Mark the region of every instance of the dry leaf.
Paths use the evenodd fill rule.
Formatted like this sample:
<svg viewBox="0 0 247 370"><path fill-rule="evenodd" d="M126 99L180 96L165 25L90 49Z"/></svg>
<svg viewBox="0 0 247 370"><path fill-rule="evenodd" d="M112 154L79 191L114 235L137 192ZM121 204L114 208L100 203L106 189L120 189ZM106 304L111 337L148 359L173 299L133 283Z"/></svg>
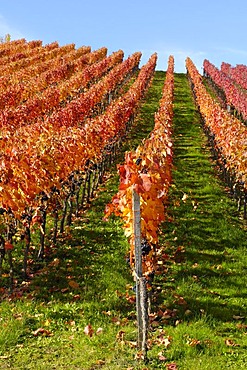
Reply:
<svg viewBox="0 0 247 370"><path fill-rule="evenodd" d="M192 347L196 347L196 346L201 344L201 341L196 339L191 339L186 343Z"/></svg>
<svg viewBox="0 0 247 370"><path fill-rule="evenodd" d="M137 352L135 356L135 360L144 360L145 358L143 353L141 352L143 351L138 351L140 352Z"/></svg>
<svg viewBox="0 0 247 370"><path fill-rule="evenodd" d="M233 340L229 339L227 339L226 341L225 339L225 343L227 346L234 347L239 347L240 345L235 343Z"/></svg>
<svg viewBox="0 0 247 370"><path fill-rule="evenodd" d="M170 363L172 364L168 364L166 365L167 369L168 370L178 370L176 363Z"/></svg>
<svg viewBox="0 0 247 370"><path fill-rule="evenodd" d="M239 323L241 324L237 324L236 327L241 330L243 330L241 329L247 330L247 325L245 324Z"/></svg>
<svg viewBox="0 0 247 370"><path fill-rule="evenodd" d="M97 366L98 365L102 365L101 366L105 364L106 362L104 360L100 360L100 359L96 361Z"/></svg>
<svg viewBox="0 0 247 370"><path fill-rule="evenodd" d="M103 333L103 327L102 329L101 327L96 330L96 335L99 335Z"/></svg>
<svg viewBox="0 0 247 370"><path fill-rule="evenodd" d="M186 201L188 197L189 196L185 193L184 192L182 199L183 202L187 202Z"/></svg>
<svg viewBox="0 0 247 370"><path fill-rule="evenodd" d="M70 281L68 282L70 283L68 283L70 287L75 288L73 289L78 289L79 287L79 285L76 281L72 280Z"/></svg>
<svg viewBox="0 0 247 370"><path fill-rule="evenodd" d="M168 359L162 354L164 353L160 352L158 354L158 359L161 361L165 361Z"/></svg>
<svg viewBox="0 0 247 370"><path fill-rule="evenodd" d="M43 328L39 328L31 333L35 336L43 335L41 336L53 336L52 332L50 332L50 331Z"/></svg>
<svg viewBox="0 0 247 370"><path fill-rule="evenodd" d="M123 340L124 342L125 331L120 330L117 334L116 337L117 340L122 342Z"/></svg>
<svg viewBox="0 0 247 370"><path fill-rule="evenodd" d="M85 326L84 330L84 334L90 337L92 337L92 336L94 332L94 331L91 325L89 324Z"/></svg>

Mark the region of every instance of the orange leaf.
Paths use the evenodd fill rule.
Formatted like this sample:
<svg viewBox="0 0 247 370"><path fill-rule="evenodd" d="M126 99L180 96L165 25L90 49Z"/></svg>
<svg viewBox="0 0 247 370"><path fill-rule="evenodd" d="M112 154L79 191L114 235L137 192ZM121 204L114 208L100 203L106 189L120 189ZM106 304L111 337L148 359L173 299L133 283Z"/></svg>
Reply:
<svg viewBox="0 0 247 370"><path fill-rule="evenodd" d="M14 247L13 244L9 243L11 242L5 241L5 250L13 250Z"/></svg>

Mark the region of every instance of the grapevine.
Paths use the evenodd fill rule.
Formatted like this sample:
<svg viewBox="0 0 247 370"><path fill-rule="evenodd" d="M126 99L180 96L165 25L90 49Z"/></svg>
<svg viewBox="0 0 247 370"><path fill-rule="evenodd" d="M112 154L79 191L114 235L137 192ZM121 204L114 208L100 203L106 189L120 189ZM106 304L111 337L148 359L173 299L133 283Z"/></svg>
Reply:
<svg viewBox="0 0 247 370"><path fill-rule="evenodd" d="M247 146L247 128L242 122L220 107L220 105L210 96L202 82L202 78L196 68L191 59L187 57L186 64L188 74L194 93L196 101L206 127L209 132L215 153L221 166L226 173L229 184L233 190L240 189L240 197L246 197L247 183L246 175L247 173L247 162L246 158Z"/></svg>
<svg viewBox="0 0 247 370"><path fill-rule="evenodd" d="M9 255L9 266L12 266L11 255L14 244L12 240L17 230L12 221L16 222L25 235L26 246L23 263L24 275L27 275L27 261L30 245L30 230L35 224L39 225L41 232L41 242L38 257L43 259L44 253L44 243L47 213L54 215L54 242L56 242L56 234L58 230L58 217L61 217L60 232L63 232L63 227L68 204L67 222L71 222L72 204L75 200L75 194L80 195L80 186L83 185L83 194L86 188L88 202L99 180L102 179L106 160L120 140L134 115L140 101L149 85L155 68L157 56L155 53L141 69L135 81L126 94L111 102L103 115L87 120L82 125L79 118L74 126L69 124L69 117L63 116L63 122L53 121L37 121L21 127L14 132L11 128L5 132L0 143L1 149L1 157L0 176L1 180L0 195L0 202L3 216L2 221L11 232L5 234L6 242L6 251ZM141 53L137 53L121 64L125 66L125 69L119 69L119 74L129 72L138 65ZM63 208L62 214L58 215L58 210ZM118 78L117 75L111 74L112 78ZM84 199L84 195L82 195L81 205ZM80 206L77 198L77 208Z"/></svg>
<svg viewBox="0 0 247 370"><path fill-rule="evenodd" d="M225 95L227 104L230 107L234 107L243 118L243 120L247 121L247 95L246 91L242 90L235 84L234 80L214 66L214 65L207 60L204 60L204 71L206 76L210 77L217 86L222 89Z"/></svg>
<svg viewBox="0 0 247 370"><path fill-rule="evenodd" d="M153 273L155 256L154 252L155 248L150 246L158 245L158 232L160 223L166 219L166 209L165 204L167 201L168 191L171 181L172 152L171 128L173 113L172 104L173 100L174 78L173 74L174 68L174 58L170 57L162 96L159 109L155 116L155 126L149 137L144 141L143 145L137 147L135 151L126 153L125 158L125 163L118 166L120 181L119 192L113 197L112 202L107 205L105 212L105 220L113 213L123 218L125 235L130 239L130 263L133 267L134 255L134 241L133 224L132 201L132 191L133 189L141 196L141 218L142 250L144 257L144 273L148 275Z"/></svg>

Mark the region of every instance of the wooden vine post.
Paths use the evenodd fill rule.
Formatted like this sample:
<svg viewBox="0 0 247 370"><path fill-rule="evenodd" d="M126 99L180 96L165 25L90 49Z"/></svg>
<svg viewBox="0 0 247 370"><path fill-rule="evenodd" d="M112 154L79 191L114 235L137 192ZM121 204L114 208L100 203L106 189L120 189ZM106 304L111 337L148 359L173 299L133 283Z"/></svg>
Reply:
<svg viewBox="0 0 247 370"><path fill-rule="evenodd" d="M138 331L137 344L138 348L143 351L142 352L145 360L147 355L147 344L148 322L148 304L147 293L146 280L142 273L142 261L141 238L141 223L140 200L140 196L133 188L132 193L133 219L134 244L135 246L135 268L136 290L136 300L137 322L137 327Z"/></svg>

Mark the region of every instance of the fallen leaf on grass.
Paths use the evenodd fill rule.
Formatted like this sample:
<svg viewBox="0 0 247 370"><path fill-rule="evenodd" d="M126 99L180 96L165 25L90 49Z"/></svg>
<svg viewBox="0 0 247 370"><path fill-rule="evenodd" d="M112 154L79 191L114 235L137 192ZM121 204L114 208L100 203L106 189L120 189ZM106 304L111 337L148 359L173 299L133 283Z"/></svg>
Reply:
<svg viewBox="0 0 247 370"><path fill-rule="evenodd" d="M236 327L241 330L244 329L242 330L247 330L247 325L245 324L240 324L242 323L238 324L237 323Z"/></svg>
<svg viewBox="0 0 247 370"><path fill-rule="evenodd" d="M129 295L127 292L126 295L126 299L129 303L134 304L136 302L136 298L135 295Z"/></svg>
<svg viewBox="0 0 247 370"><path fill-rule="evenodd" d="M195 347L201 344L201 341L196 339L191 339L187 341L187 344L192 347Z"/></svg>
<svg viewBox="0 0 247 370"><path fill-rule="evenodd" d="M176 363L171 363L166 365L167 369L168 370L178 370Z"/></svg>
<svg viewBox="0 0 247 370"><path fill-rule="evenodd" d="M48 336L53 336L53 333L50 331L46 329L42 328L39 328L31 333L36 337L40 335L50 337Z"/></svg>
<svg viewBox="0 0 247 370"><path fill-rule="evenodd" d="M113 315L112 314L112 312L110 311L102 311L103 314L109 316Z"/></svg>
<svg viewBox="0 0 247 370"><path fill-rule="evenodd" d="M70 281L68 282L70 283L68 283L70 287L74 289L78 289L79 287L79 285L76 281L72 280Z"/></svg>
<svg viewBox="0 0 247 370"><path fill-rule="evenodd" d="M174 301L175 304L182 305L187 305L187 303L185 299L183 297L176 294L174 296L176 299Z"/></svg>
<svg viewBox="0 0 247 370"><path fill-rule="evenodd" d="M96 365L100 366L105 365L106 362L104 360L100 360L100 359L96 361Z"/></svg>
<svg viewBox="0 0 247 370"><path fill-rule="evenodd" d="M171 337L165 337L167 338L163 338L161 342L161 345L165 347L166 348L170 345L171 341Z"/></svg>
<svg viewBox="0 0 247 370"><path fill-rule="evenodd" d="M74 320L70 320L66 322L66 324L72 326L76 326L76 324Z"/></svg>
<svg viewBox="0 0 247 370"><path fill-rule="evenodd" d="M184 203L185 203L188 197L189 196L185 193L184 193L182 198L181 198Z"/></svg>
<svg viewBox="0 0 247 370"><path fill-rule="evenodd" d="M84 330L84 334L90 337L92 337L92 336L94 332L94 330L90 324L89 324L85 326Z"/></svg>
<svg viewBox="0 0 247 370"><path fill-rule="evenodd" d="M155 341L155 343L159 346L165 346L163 347L168 348L171 343L172 339L171 336L165 336L165 332L163 331L161 331L159 335L157 337Z"/></svg>
<svg viewBox="0 0 247 370"><path fill-rule="evenodd" d="M115 325L120 326L121 324L121 322L119 318L117 317L112 317L111 322L113 322Z"/></svg>
<svg viewBox="0 0 247 370"><path fill-rule="evenodd" d="M50 326L51 322L51 321L52 320L48 319L42 324L47 327L48 326Z"/></svg>
<svg viewBox="0 0 247 370"><path fill-rule="evenodd" d="M63 288L59 291L61 291L61 293L65 293L69 291L69 289L67 288Z"/></svg>
<svg viewBox="0 0 247 370"><path fill-rule="evenodd" d="M227 346L234 347L239 347L240 345L235 343L233 340L229 339L227 339L226 341L225 339L225 343Z"/></svg>
<svg viewBox="0 0 247 370"><path fill-rule="evenodd" d="M145 357L142 351L138 351L140 352L137 352L135 356L135 360L144 360L145 358Z"/></svg>
<svg viewBox="0 0 247 370"><path fill-rule="evenodd" d="M163 314L163 319L168 319L173 318L177 316L178 310L176 309L170 310L172 309L166 309Z"/></svg>
<svg viewBox="0 0 247 370"><path fill-rule="evenodd" d="M101 327L96 330L96 335L101 335L103 332L103 327L102 329Z"/></svg>
<svg viewBox="0 0 247 370"><path fill-rule="evenodd" d="M123 342L124 341L125 331L120 330L117 334L116 337L117 340Z"/></svg>
<svg viewBox="0 0 247 370"><path fill-rule="evenodd" d="M13 244L9 243L11 242L6 241L4 246L5 250L13 250L14 247Z"/></svg>
<svg viewBox="0 0 247 370"><path fill-rule="evenodd" d="M165 361L168 359L162 354L164 353L160 352L158 354L158 359L161 361Z"/></svg>
<svg viewBox="0 0 247 370"><path fill-rule="evenodd" d="M78 294L77 294L73 296L72 300L75 301L80 300L81 296Z"/></svg>

